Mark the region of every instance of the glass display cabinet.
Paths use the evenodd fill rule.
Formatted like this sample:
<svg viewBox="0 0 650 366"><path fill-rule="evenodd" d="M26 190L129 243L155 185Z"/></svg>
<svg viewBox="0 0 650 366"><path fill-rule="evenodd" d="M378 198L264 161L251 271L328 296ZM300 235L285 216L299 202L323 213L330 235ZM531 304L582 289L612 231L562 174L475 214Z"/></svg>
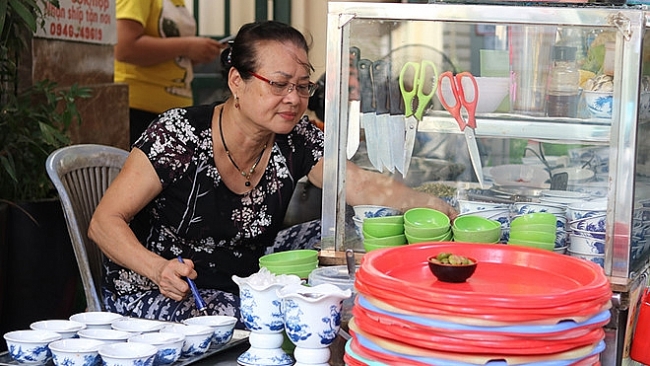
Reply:
<svg viewBox="0 0 650 366"><path fill-rule="evenodd" d="M352 209L345 202L346 166L348 159L365 169L378 171L419 190L430 190L456 204L463 201L539 201L546 190L569 192L562 199L582 197L601 207L605 219L604 252L599 260L614 289L612 316L604 364L619 364L627 358L635 310L641 288L645 287L650 253L649 229L650 211L650 85L650 67L646 33L647 13L644 5L616 5L540 3L475 3L381 4L330 1L327 24L326 138L322 220L322 257L337 257L350 247L363 256L363 243L354 226ZM467 72L476 77L478 88L474 151L457 122L442 105L438 96L451 93L449 83L436 83L447 70L452 76ZM421 101L431 96L420 118L406 118L400 83L409 91L419 92ZM511 170L533 170L525 179L512 174ZM409 139L413 141L412 156L406 160L398 152L411 149ZM432 86L417 88L418 83L430 82ZM421 71L422 78L416 79L415 70ZM465 92L472 88L464 81ZM549 175L537 177L539 170Z"/></svg>

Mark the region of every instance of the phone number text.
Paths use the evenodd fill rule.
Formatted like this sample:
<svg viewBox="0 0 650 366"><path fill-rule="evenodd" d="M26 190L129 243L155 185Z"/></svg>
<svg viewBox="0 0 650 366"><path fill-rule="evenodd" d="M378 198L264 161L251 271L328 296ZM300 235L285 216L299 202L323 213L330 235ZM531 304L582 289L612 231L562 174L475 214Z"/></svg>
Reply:
<svg viewBox="0 0 650 366"><path fill-rule="evenodd" d="M101 41L103 36L101 28L97 28L84 26L78 26L76 27L70 24L63 24L54 22L50 24L49 31L50 35L54 36L71 38L91 40Z"/></svg>

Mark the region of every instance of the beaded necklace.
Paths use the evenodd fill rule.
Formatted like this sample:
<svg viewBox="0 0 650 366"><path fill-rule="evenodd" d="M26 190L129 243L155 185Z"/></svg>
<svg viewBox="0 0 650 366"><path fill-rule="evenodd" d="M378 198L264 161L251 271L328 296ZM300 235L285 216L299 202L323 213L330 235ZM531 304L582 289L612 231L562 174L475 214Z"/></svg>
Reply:
<svg viewBox="0 0 650 366"><path fill-rule="evenodd" d="M221 108L219 118L219 129L221 140L225 150L226 154L230 161L233 165L241 174L246 180L245 185L246 187L250 187L251 185L250 179L261 159L267 147L267 144L264 144L262 151L248 171L242 170L236 163L232 157L230 152L226 144L223 133L222 124L222 120L223 108Z"/></svg>

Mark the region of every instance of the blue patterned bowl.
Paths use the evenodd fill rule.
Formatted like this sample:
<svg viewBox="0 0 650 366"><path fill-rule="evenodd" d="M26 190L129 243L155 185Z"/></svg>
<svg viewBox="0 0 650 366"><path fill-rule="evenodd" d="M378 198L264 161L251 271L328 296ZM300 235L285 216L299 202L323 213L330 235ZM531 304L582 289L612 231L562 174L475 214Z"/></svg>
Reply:
<svg viewBox="0 0 650 366"><path fill-rule="evenodd" d="M56 366L96 366L101 364L101 358L99 355L98 351L100 347L106 344L105 342L91 339L72 338L55 341L49 344L49 347L53 356L53 361Z"/></svg>
<svg viewBox="0 0 650 366"><path fill-rule="evenodd" d="M87 328L85 324L69 320L59 319L52 320L47 320L37 321L30 324L30 328L36 330L43 330L52 331L60 334L64 338L71 338L78 337L77 332L81 330Z"/></svg>
<svg viewBox="0 0 650 366"><path fill-rule="evenodd" d="M182 322L189 325L202 325L211 327L214 331L212 341L212 345L217 347L222 346L229 342L232 338L237 319L231 316L215 315L210 315L208 316L200 316L186 319Z"/></svg>
<svg viewBox="0 0 650 366"><path fill-rule="evenodd" d="M613 96L613 92L609 92L587 91L583 91L588 110L593 118L599 118L612 119Z"/></svg>
<svg viewBox="0 0 650 366"><path fill-rule="evenodd" d="M112 343L101 346L98 351L102 359L104 366L153 366L157 351L157 347L149 344L134 342L121 342L119 343Z"/></svg>
<svg viewBox="0 0 650 366"><path fill-rule="evenodd" d="M45 364L52 356L50 349L48 348L48 344L54 341L61 339L61 335L55 332L42 330L17 330L4 334L4 338L7 344L9 353L13 359L20 363L31 364Z"/></svg>
<svg viewBox="0 0 650 366"><path fill-rule="evenodd" d="M134 336L128 339L128 342L133 342L149 344L157 347L158 350L154 361L154 365L168 365L174 363L180 358L185 338L182 334L166 332L154 332L152 333L146 333Z"/></svg>
<svg viewBox="0 0 650 366"><path fill-rule="evenodd" d="M185 341L183 345L181 356L184 357L191 357L201 355L207 351L211 344L213 332L212 328L207 326L197 325L174 324L164 327L160 332L169 332L185 335Z"/></svg>

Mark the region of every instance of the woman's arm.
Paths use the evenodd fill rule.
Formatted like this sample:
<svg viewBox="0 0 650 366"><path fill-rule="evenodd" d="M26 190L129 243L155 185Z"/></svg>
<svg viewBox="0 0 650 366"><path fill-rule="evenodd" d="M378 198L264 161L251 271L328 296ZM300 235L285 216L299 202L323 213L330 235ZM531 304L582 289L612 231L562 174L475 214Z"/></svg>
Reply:
<svg viewBox="0 0 650 366"><path fill-rule="evenodd" d="M144 35L144 26L139 22L128 19L117 19L117 43L114 48L115 60L141 66L151 66L183 56L189 58L194 63L205 63L214 60L227 45L206 37L176 37L160 38Z"/></svg>
<svg viewBox="0 0 650 366"><path fill-rule="evenodd" d="M429 207L440 211L446 214L453 220L458 214L454 208L441 199L427 193L416 191L400 182L397 181L388 176L362 169L353 163L348 161L346 167L346 200L349 205L372 204L398 208L403 211L416 207ZM309 180L318 187L322 187L323 177L323 158L314 167L308 176Z"/></svg>
<svg viewBox="0 0 650 366"><path fill-rule="evenodd" d="M186 260L184 264L174 260L168 260L146 249L138 240L128 224L134 216L161 192L162 186L158 177L148 158L141 150L134 148L125 163L121 171L109 187L95 211L91 220L88 232L89 238L97 244L106 256L116 263L150 279L158 285L162 294L175 300L180 300L185 297L189 290L189 286L180 276L196 277L191 260Z"/></svg>

